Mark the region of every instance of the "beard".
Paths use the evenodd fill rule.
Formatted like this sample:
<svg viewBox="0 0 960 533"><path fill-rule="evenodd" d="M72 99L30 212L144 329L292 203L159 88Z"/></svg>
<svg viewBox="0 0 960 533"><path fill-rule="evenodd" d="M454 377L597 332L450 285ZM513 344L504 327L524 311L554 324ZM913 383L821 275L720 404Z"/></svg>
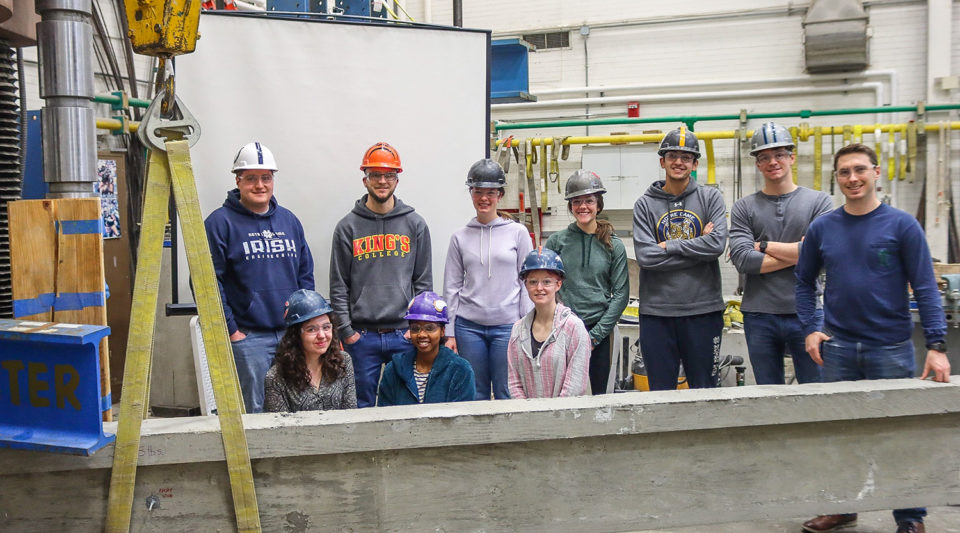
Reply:
<svg viewBox="0 0 960 533"><path fill-rule="evenodd" d="M393 194L391 191L386 197L382 199L375 194L371 192L368 196L373 199L376 203L380 204L384 204L389 202L393 198Z"/></svg>

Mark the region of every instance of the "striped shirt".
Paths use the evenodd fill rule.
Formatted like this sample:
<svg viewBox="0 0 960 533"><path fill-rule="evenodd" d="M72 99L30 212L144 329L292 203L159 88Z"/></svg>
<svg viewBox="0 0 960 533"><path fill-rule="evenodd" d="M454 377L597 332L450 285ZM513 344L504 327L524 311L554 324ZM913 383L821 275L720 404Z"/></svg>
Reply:
<svg viewBox="0 0 960 533"><path fill-rule="evenodd" d="M422 373L416 370L416 363L414 360L414 369L413 373L415 382L417 386L418 398L418 403L423 403L424 394L426 387L429 373Z"/></svg>

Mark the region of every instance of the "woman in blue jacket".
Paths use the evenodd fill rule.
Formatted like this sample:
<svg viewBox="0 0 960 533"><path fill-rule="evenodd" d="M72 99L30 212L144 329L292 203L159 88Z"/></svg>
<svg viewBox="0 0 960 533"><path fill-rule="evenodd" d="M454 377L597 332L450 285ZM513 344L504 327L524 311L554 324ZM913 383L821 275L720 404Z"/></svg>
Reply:
<svg viewBox="0 0 960 533"><path fill-rule="evenodd" d="M378 406L402 405L422 403L438 403L473 400L475 395L474 373L468 362L443 345L444 326L447 322L447 304L435 293L428 291L416 296L411 302L404 318L409 322L410 340L416 350L396 353L385 367L379 386L378 397Z"/></svg>

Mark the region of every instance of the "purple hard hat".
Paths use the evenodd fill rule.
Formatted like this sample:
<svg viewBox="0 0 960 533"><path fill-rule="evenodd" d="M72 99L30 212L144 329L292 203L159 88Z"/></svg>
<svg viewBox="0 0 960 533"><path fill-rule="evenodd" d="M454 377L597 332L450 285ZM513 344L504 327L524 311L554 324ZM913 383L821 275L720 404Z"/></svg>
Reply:
<svg viewBox="0 0 960 533"><path fill-rule="evenodd" d="M446 302L436 293L429 291L425 291L413 298L408 306L408 310L406 314L403 318L409 321L420 321L444 323L448 323L447 308Z"/></svg>

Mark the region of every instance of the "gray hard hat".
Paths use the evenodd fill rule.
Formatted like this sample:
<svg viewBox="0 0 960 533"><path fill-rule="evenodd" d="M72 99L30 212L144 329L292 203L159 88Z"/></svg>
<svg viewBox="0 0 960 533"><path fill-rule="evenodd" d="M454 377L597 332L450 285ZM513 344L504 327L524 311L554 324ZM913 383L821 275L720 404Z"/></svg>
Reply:
<svg viewBox="0 0 960 533"><path fill-rule="evenodd" d="M772 148L784 147L788 147L791 151L795 148L795 144L788 129L780 125L773 122L766 122L759 128L754 131L751 140L750 156L754 156L761 151Z"/></svg>
<svg viewBox="0 0 960 533"><path fill-rule="evenodd" d="M565 189L565 199L569 200L576 197L591 194L605 194L606 190L600 178L595 172L581 169L576 171L567 179Z"/></svg>
<svg viewBox="0 0 960 533"><path fill-rule="evenodd" d="M312 290L305 289L301 289L296 291L287 298L283 318L286 326L290 326L304 322L316 317L327 314L332 313L332 308L326 300L318 293Z"/></svg>
<svg viewBox="0 0 960 533"><path fill-rule="evenodd" d="M668 151L679 151L692 153L696 158L700 157L699 143L695 134L684 126L678 128L667 133L661 143L658 153L662 158Z"/></svg>
<svg viewBox="0 0 960 533"><path fill-rule="evenodd" d="M506 180L504 170L498 162L488 158L489 159L482 159L473 164L469 170L466 183L467 186L475 188L504 188L506 185Z"/></svg>

